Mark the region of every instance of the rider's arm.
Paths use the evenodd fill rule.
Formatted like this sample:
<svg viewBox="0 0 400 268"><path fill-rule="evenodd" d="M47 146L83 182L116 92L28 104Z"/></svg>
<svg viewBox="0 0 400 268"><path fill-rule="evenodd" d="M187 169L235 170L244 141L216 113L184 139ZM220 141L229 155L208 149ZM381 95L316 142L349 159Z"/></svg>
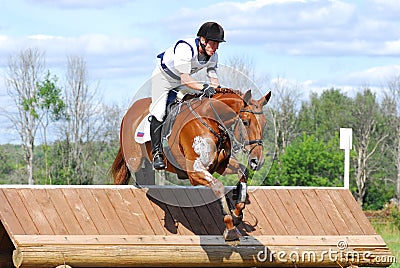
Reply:
<svg viewBox="0 0 400 268"><path fill-rule="evenodd" d="M193 78L190 74L186 73L181 73L180 77L181 79L181 84L186 86L192 89L198 90L202 90L203 88L203 84L198 82L198 81Z"/></svg>
<svg viewBox="0 0 400 268"><path fill-rule="evenodd" d="M210 84L211 86L216 88L217 87L220 85L219 82L218 78L212 78L214 77L210 78Z"/></svg>
<svg viewBox="0 0 400 268"><path fill-rule="evenodd" d="M192 89L199 90L203 90L204 84L201 83L194 79L190 74L183 73L180 75L181 79L181 84L186 86ZM218 78L210 78L210 86L215 87L215 88L219 86L219 83Z"/></svg>

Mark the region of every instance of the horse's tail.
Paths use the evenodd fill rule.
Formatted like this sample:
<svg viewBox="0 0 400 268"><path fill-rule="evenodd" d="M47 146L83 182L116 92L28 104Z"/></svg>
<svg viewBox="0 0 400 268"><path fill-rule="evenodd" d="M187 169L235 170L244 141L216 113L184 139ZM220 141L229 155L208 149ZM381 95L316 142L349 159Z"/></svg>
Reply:
<svg viewBox="0 0 400 268"><path fill-rule="evenodd" d="M123 156L122 148L120 147L116 157L112 165L111 170L112 175L114 180L114 184L119 185L127 185L131 176L130 170L129 169Z"/></svg>

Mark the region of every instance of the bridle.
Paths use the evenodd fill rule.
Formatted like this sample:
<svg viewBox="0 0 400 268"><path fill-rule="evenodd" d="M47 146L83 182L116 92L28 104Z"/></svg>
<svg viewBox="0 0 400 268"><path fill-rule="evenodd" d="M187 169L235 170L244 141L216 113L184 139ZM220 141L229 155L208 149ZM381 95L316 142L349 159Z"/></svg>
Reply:
<svg viewBox="0 0 400 268"><path fill-rule="evenodd" d="M191 112L195 117L198 120L214 135L217 137L219 146L217 147L219 148L223 143L229 137L232 143L232 155L235 155L241 151L248 156L252 153L253 150L259 146L263 146L263 140L261 139L247 140L247 132L245 135L242 130L244 128L239 128L239 140L234 136L235 129L239 127L239 122L243 122L242 118L239 114L246 113L250 113L255 115L264 113L261 111L254 111L250 109L244 109L242 108L239 112L231 129L228 129L216 110L213 105L211 99L209 102L210 107L214 115L218 122L219 133L209 126L202 118L193 108L191 102L196 99L192 99L188 101L187 100L186 104ZM251 146L251 148L247 149L248 146Z"/></svg>
<svg viewBox="0 0 400 268"><path fill-rule="evenodd" d="M234 137L235 141L234 147L233 149L236 154L240 151L244 152L245 154L250 155L253 150L258 146L262 146L263 148L263 140L261 139L248 140L246 137L248 135L243 135L242 128L240 128L239 131L239 141L237 141ZM239 113L239 116L241 120L235 120L235 124L233 126L233 132L239 126L239 122L243 122L244 121L240 116L240 114L245 113L250 113L255 115L259 114L263 114L263 112L261 111L254 111L250 109L241 109ZM253 146L249 149L245 148L248 146Z"/></svg>

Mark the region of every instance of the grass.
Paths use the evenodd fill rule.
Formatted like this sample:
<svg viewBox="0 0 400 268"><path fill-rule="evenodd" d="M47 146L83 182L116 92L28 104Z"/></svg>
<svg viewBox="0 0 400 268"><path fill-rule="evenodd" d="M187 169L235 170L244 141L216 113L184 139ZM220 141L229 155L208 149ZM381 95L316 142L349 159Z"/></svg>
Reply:
<svg viewBox="0 0 400 268"><path fill-rule="evenodd" d="M388 220L381 220L383 219L376 220L372 219L370 220L376 232L383 238L391 252L396 258L397 262L391 265L390 268L400 268L400 231L399 227L395 225L395 223Z"/></svg>

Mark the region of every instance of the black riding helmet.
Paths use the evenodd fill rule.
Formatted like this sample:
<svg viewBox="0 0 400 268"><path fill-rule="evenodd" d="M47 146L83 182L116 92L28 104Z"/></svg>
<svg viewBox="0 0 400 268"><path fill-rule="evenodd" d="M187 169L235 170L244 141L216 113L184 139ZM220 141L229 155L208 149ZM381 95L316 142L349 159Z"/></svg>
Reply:
<svg viewBox="0 0 400 268"><path fill-rule="evenodd" d="M225 42L224 37L224 31L223 29L218 23L214 22L207 22L203 24L198 31L197 36L206 38L206 41L210 40L218 42Z"/></svg>

